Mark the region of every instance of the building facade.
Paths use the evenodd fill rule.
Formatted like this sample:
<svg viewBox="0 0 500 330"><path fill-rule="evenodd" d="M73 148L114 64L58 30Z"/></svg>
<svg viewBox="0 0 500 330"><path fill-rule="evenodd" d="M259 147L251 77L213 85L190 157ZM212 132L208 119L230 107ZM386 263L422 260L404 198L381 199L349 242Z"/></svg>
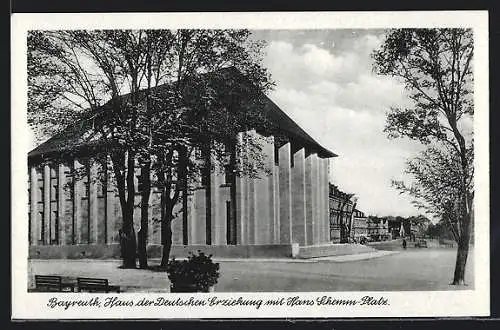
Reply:
<svg viewBox="0 0 500 330"><path fill-rule="evenodd" d="M189 247L210 247L220 255L230 251L239 256L261 255L273 255L273 251L288 251L292 245L302 247L326 244L330 241L329 230L329 158L337 156L319 145L269 100L269 108L264 111L272 112L274 120L279 120L284 128L283 132L288 138L286 143L279 145L275 143L273 135L264 137L261 147L267 169L258 178L238 177L228 180L227 172L214 170L209 173L188 193L184 194L174 210L176 217L172 222L173 240L173 254ZM117 191L109 165L102 167L89 154L83 153L71 159L58 159L59 145L55 136L28 154L29 205L28 220L30 252L30 257L98 257L119 255L119 233L122 215ZM161 228L160 191L152 186L149 208L148 241L150 255L156 255L161 243ZM137 190L134 214L134 225L136 232L140 229L140 192ZM244 135L259 136L255 130L239 133L240 144ZM136 170L136 184L139 179L140 170ZM75 175L82 168L84 175Z"/></svg>
<svg viewBox="0 0 500 330"><path fill-rule="evenodd" d="M329 206L330 228L329 233L331 242L336 243L344 243L348 241L349 226L351 225L352 215L355 205L353 200L345 193L339 190L337 186L330 184L329 187Z"/></svg>
<svg viewBox="0 0 500 330"><path fill-rule="evenodd" d="M389 224L387 219L383 219L374 217L368 217L367 220L367 233L372 239L377 240L384 240L390 238Z"/></svg>
<svg viewBox="0 0 500 330"><path fill-rule="evenodd" d="M353 213L353 218L351 232L351 236L355 241L359 242L362 236L363 237L367 237L368 235L368 227L367 218L363 212L356 209L355 209Z"/></svg>

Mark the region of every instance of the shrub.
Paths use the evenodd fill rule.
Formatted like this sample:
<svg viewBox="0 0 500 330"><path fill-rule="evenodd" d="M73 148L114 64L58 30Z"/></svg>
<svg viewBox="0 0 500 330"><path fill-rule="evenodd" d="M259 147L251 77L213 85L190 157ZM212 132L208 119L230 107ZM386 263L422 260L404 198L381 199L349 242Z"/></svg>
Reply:
<svg viewBox="0 0 500 330"><path fill-rule="evenodd" d="M218 281L220 275L219 270L220 266L219 263L214 263L212 259L212 255L207 255L199 250L197 254L190 252L186 260L176 260L175 257L169 262L166 269L168 277L172 285L171 291L181 292L186 291L189 289L195 292L208 292L210 287L214 286Z"/></svg>

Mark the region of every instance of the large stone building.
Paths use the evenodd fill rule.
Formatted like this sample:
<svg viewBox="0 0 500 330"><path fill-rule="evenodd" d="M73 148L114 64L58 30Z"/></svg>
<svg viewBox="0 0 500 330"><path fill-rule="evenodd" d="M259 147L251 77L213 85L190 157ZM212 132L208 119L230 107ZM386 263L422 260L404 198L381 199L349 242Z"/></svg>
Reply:
<svg viewBox="0 0 500 330"><path fill-rule="evenodd" d="M267 97L263 95L265 102L261 111L280 128L282 134L287 137L285 143L277 144L271 135L267 136L262 146L268 171L263 172L260 178L237 177L230 181L224 173L213 171L207 174L191 192L182 196L183 202L176 206L176 218L172 223L173 237L172 255L178 255L200 248L211 252L218 256L295 256L311 247L324 245L330 241L329 228L329 158L337 156L320 145L305 132ZM115 257L119 256L119 230L121 226L121 213L116 187L112 183L112 170L105 171L105 180L96 180L96 168L85 146L95 142L80 129L69 128L65 135L56 135L28 153L29 175L29 233L30 257L48 258ZM161 243L159 190L152 187L149 210L149 256L159 256ZM79 146L71 159L62 159L58 156L69 142L75 142ZM136 192L136 207L134 217L136 232L140 227L139 192ZM83 176L74 176L75 169L88 168ZM254 129L240 134L258 135Z"/></svg>

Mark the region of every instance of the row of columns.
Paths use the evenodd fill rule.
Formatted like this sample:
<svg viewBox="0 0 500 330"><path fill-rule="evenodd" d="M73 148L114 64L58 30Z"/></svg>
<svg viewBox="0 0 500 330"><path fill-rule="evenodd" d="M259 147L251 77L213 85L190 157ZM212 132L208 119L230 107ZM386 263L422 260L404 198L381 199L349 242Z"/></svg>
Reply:
<svg viewBox="0 0 500 330"><path fill-rule="evenodd" d="M60 245L105 243L118 243L117 235L121 222L121 210L115 190L110 184L101 183L97 178L98 165L92 164L84 171L85 165L76 160L71 164L45 164L40 167L30 166L30 245ZM83 171L81 175L75 176L74 172Z"/></svg>
<svg viewBox="0 0 500 330"><path fill-rule="evenodd" d="M238 179L236 188L237 222L240 228L238 243L243 244L284 244L297 243L302 246L323 244L329 242L328 225L328 159L320 158L315 153L309 154L306 158L305 149L300 149L292 155L290 142L282 146L278 149L278 165L275 165L274 140L271 136L261 147L266 156L267 174L255 179L244 177ZM254 136L256 131L250 131L249 135Z"/></svg>
<svg viewBox="0 0 500 330"><path fill-rule="evenodd" d="M244 176L235 178L235 187L226 185L224 176L218 168L210 174L210 187L200 187L188 196L187 228L183 228L181 202L174 211L179 217L172 222L173 244L183 244L183 231L187 230L188 245L223 245L234 243L241 245L264 244L287 244L296 243L302 246L323 244L329 241L328 188L328 159L318 157L316 153L307 154L303 147L292 154L290 142L280 146L275 160L273 136L262 140L262 151L265 155L264 169L257 179ZM35 167L30 167L30 241L31 245L44 244L102 244L118 242L118 233L121 223L121 209L114 186L111 182L111 171L107 169L107 181L96 180L98 168L95 164L89 166L83 179L77 180L71 176L72 169L66 164L55 165L56 175L52 177L50 165L44 165L41 171ZM153 189L150 200L149 244L161 244L159 196ZM246 139L259 136L255 131L240 134L240 143L245 143ZM70 165L77 171L81 171L85 165L76 160ZM235 240L228 235L228 231L234 232ZM55 185L57 192L55 197L52 189ZM136 196L137 206L140 197ZM207 207L210 203L210 207L207 215ZM242 134L249 134L244 139ZM235 189L233 197L231 189ZM235 213L230 211L235 207Z"/></svg>

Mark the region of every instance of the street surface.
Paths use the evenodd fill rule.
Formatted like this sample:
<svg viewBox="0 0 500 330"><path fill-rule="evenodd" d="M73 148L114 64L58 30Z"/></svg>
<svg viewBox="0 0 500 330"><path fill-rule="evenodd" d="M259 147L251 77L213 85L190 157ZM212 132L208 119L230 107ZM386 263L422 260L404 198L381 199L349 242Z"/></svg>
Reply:
<svg viewBox="0 0 500 330"><path fill-rule="evenodd" d="M221 276L215 288L215 292L294 292L343 291L412 291L473 289L473 252L469 253L466 275L467 286L458 288L450 285L454 268L456 250L451 248L421 249L412 248L388 253L384 253L372 258L324 258L304 260L283 259L277 260L241 259L219 260L221 267ZM120 260L30 260L29 265L29 287L33 287L33 274L60 275L71 277L83 276L108 278L111 285L120 285L123 292L169 292L169 283L166 273L155 270L120 269ZM150 260L150 266L158 265L159 260Z"/></svg>

